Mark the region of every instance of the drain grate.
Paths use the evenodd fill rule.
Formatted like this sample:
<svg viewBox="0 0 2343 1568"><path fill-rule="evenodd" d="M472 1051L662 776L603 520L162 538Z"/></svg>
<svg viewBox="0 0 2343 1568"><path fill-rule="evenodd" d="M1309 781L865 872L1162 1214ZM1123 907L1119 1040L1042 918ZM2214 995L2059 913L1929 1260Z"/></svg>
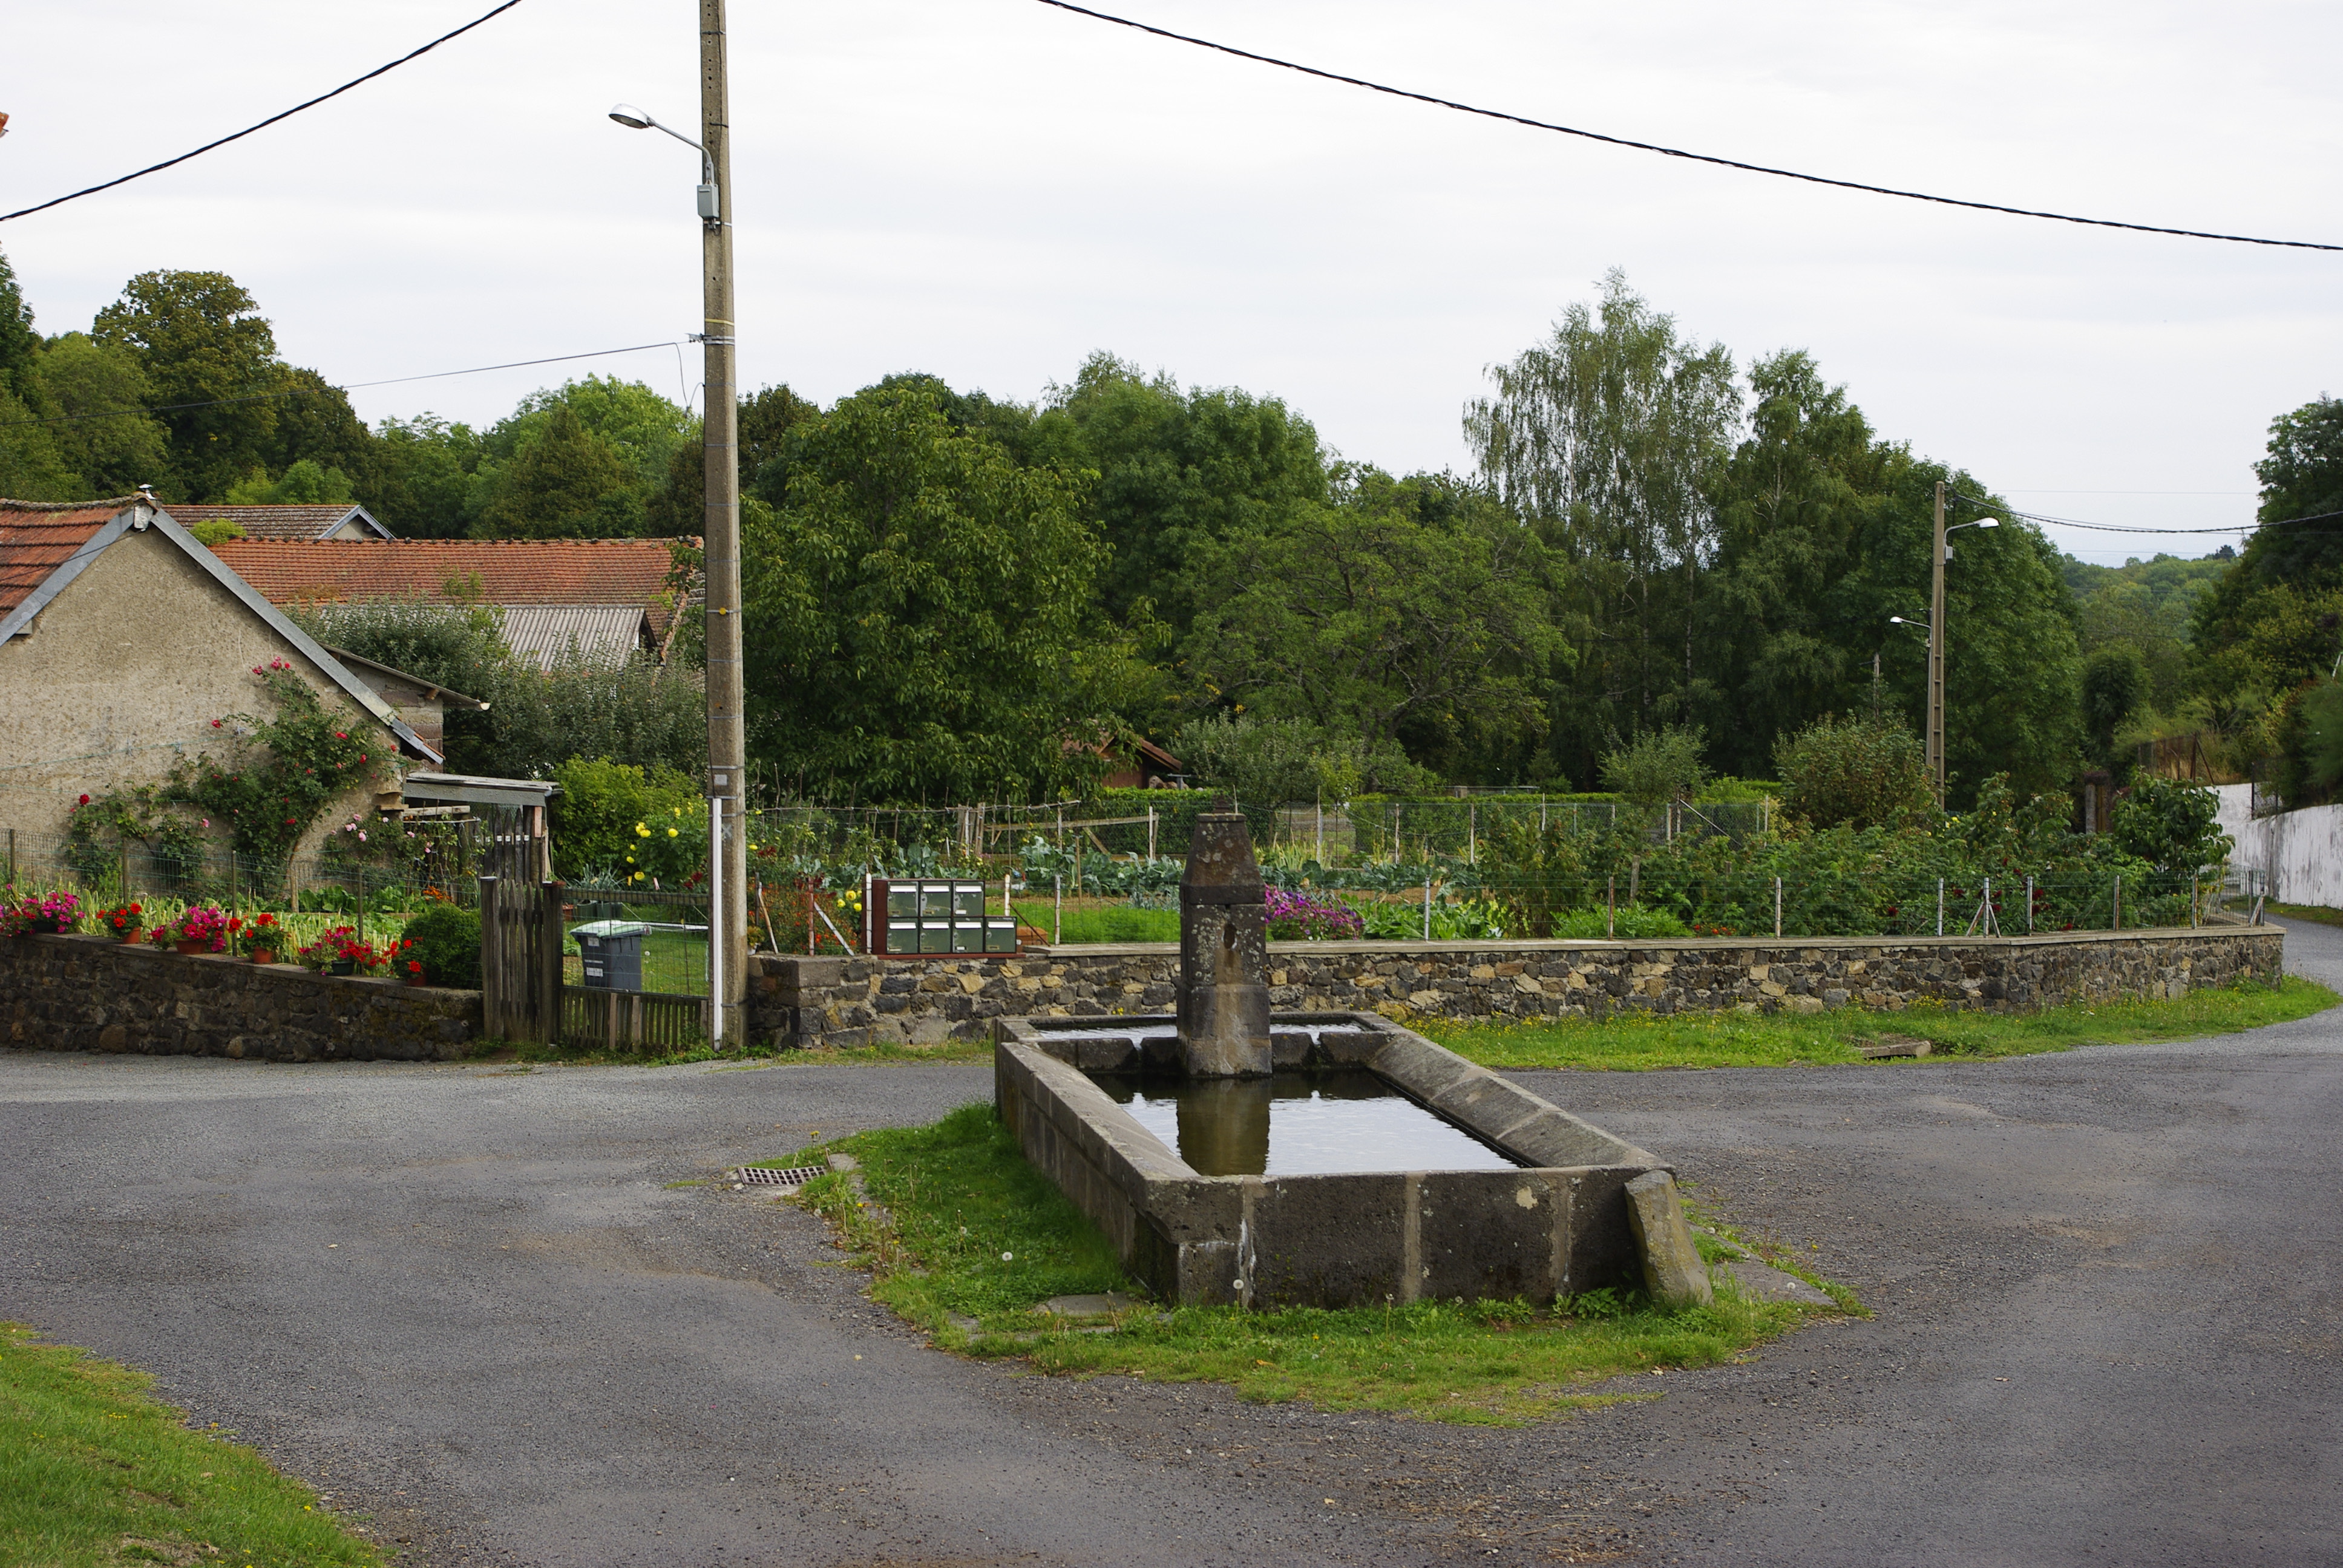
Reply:
<svg viewBox="0 0 2343 1568"><path fill-rule="evenodd" d="M825 1168L807 1167L779 1169L751 1167L737 1169L728 1173L726 1180L743 1185L795 1189L816 1177L828 1173Z"/></svg>

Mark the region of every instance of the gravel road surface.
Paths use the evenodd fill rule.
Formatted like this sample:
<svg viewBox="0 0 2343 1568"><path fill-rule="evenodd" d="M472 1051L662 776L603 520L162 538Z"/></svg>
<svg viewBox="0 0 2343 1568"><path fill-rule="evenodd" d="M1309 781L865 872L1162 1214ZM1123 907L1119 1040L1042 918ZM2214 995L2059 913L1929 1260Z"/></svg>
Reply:
<svg viewBox="0 0 2343 1568"><path fill-rule="evenodd" d="M1041 1379L939 1353L868 1302L812 1220L787 1207L682 1182L857 1128L925 1121L990 1091L985 1066L629 1070L266 1064L0 1053L0 1313L155 1372L162 1395L240 1432L421 1563L559 1565L1685 1562L1824 1563L2305 1563L2343 1560L2343 1404L2336 1258L2343 1249L2343 1013L2213 1041L1979 1062L1641 1074L1523 1073L1536 1091L1676 1160L1704 1198L1857 1289L1875 1315L1810 1327L1738 1366L1633 1381L1650 1399L1527 1430L1494 1431L1242 1404L1218 1389ZM2294 925L2289 966L2343 986L2343 931Z"/></svg>

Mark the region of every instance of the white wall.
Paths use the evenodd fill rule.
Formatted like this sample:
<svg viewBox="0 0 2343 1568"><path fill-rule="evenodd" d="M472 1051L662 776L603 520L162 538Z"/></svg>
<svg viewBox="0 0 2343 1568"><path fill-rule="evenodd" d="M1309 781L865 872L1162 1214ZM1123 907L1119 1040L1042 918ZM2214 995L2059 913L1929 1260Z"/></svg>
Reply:
<svg viewBox="0 0 2343 1568"><path fill-rule="evenodd" d="M2237 840L2231 858L2233 867L2260 870L2267 876L2270 898L2293 904L2343 908L2343 805L2309 808L2256 819L2250 817L2251 784L2217 787L2220 802L2219 825Z"/></svg>

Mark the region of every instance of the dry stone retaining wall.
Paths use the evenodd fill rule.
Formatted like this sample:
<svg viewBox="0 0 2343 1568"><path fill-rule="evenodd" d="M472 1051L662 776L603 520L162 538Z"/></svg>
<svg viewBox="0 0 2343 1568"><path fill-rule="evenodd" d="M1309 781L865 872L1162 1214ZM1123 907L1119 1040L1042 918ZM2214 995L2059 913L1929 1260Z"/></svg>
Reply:
<svg viewBox="0 0 2343 1568"><path fill-rule="evenodd" d="M318 975L293 965L259 966L225 956L191 955L89 936L48 935L0 939L0 1040L18 1049L218 1056L281 1061L457 1059L480 1035L481 1002L478 991L407 986L396 980Z"/></svg>
<svg viewBox="0 0 2343 1568"><path fill-rule="evenodd" d="M1956 1009L2021 1010L2079 1000L2170 998L2248 978L2274 982L2281 973L2283 932L2277 927L2220 928L1999 939L1815 939L1778 941L1720 939L1657 943L1523 941L1510 943L1272 943L1272 1006L1286 1011L1386 1010L1463 1019L1606 1018L1624 1011L1816 1011L1849 1005L1892 1011L1926 998ZM1148 944L1026 951L1017 955L890 960L759 957L749 995L749 1035L785 1046L851 1046L985 1039L996 1016L1101 1016L1172 1011L1179 959L1176 946Z"/></svg>

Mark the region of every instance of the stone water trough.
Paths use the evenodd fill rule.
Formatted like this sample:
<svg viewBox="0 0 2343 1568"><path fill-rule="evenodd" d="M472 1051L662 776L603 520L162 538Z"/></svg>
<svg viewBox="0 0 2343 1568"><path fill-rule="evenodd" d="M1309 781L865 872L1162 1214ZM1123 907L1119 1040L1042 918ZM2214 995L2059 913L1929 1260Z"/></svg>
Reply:
<svg viewBox="0 0 2343 1568"><path fill-rule="evenodd" d="M1268 1006L1264 890L1243 816L1228 809L1200 817L1182 886L1182 975L1175 1016L1005 1018L995 1023L996 1105L1025 1154L1113 1240L1125 1268L1161 1299L1182 1303L1333 1307L1457 1298L1533 1299L1639 1283L1672 1302L1710 1297L1668 1167L1662 1161L1377 1014L1272 1015Z"/></svg>

